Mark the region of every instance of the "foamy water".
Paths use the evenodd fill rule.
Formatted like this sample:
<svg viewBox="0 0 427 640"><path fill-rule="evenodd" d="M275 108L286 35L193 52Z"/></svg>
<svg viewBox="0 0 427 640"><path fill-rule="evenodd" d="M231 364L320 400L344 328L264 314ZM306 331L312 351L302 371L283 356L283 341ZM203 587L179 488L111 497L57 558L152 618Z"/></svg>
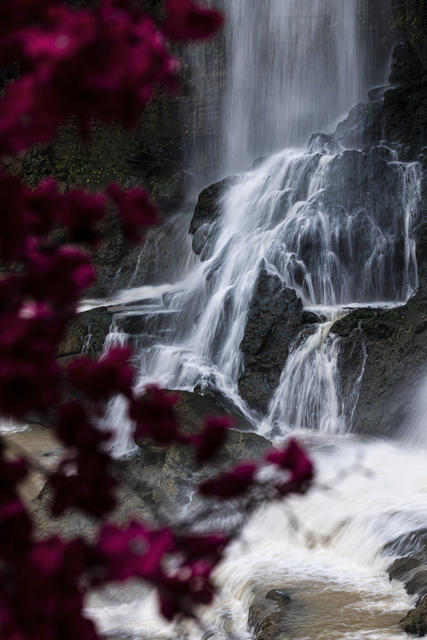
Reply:
<svg viewBox="0 0 427 640"><path fill-rule="evenodd" d="M210 630L212 640L223 640L230 632L243 639L252 638L248 623L248 610L253 600L273 588L284 589L292 598L285 616L284 639L303 640L402 639L406 637L399 629L398 623L415 599L407 595L401 583L389 580L386 571L393 559L381 553L385 543L404 533L424 525L427 517L427 451L381 441L362 441L349 437L335 437L333 442L325 436L318 436L308 444L317 467L316 485L307 495L264 507L255 514L245 528L241 540L233 544L216 574L219 594L213 607L202 613L203 625ZM120 630L134 637L153 638L175 638L178 631L158 617L154 594L131 595L128 591L121 602L98 603L90 611L104 633ZM191 625L184 625L191 639L201 638L201 630ZM289 508L297 519L298 529L294 529Z"/></svg>

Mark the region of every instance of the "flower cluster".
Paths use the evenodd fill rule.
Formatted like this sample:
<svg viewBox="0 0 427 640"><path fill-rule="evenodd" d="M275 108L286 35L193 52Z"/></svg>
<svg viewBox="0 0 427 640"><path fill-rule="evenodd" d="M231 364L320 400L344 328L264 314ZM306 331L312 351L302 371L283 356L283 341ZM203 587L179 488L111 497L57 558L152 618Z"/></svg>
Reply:
<svg viewBox="0 0 427 640"><path fill-rule="evenodd" d="M205 496L223 499L230 499L244 496L258 486L263 484L258 478L258 473L264 465L272 464L282 472L285 472L286 478L279 477L267 483L269 489L273 491L273 496L282 497L292 493L305 493L313 478L314 471L312 462L295 439L291 439L283 449L274 449L266 454L264 458L257 462L246 462L236 465L233 469L205 481L199 487L201 493Z"/></svg>
<svg viewBox="0 0 427 640"><path fill-rule="evenodd" d="M61 3L45 0L19 0L13 3L2 3L0 21L3 27L0 40L0 65L19 61L23 74L9 86L0 107L0 151L4 153L16 153L35 143L46 142L52 139L58 127L70 116L78 117L83 132L87 131L92 117L107 122L121 120L126 127L135 125L141 109L150 101L157 85L172 88L176 86L176 73L180 65L169 53L166 36L178 39L195 39L207 37L218 29L222 20L217 12L201 8L189 0L169 0L166 6L168 17L163 25L156 25L146 13L135 8L135 3L116 0L102 0L97 8L74 11Z"/></svg>
<svg viewBox="0 0 427 640"><path fill-rule="evenodd" d="M165 0L163 21L156 23L144 10L144 3L127 0L99 0L93 7L76 11L60 0L17 0L0 3L0 64L17 70L0 98L0 197L2 204L2 232L0 238L0 415L21 419L35 414L53 433L65 451L60 462L48 475L52 514L57 516L73 508L101 520L99 534L93 542L40 537L19 491L29 469L28 461L12 459L0 437L0 637L4 640L97 640L98 632L83 611L88 589L133 578L144 579L157 590L162 613L168 620L178 615L195 616L197 605L210 603L214 595L213 572L231 538L220 534L201 534L172 525L161 528L134 521L120 528L102 521L116 506L116 481L108 448L112 433L98 427L107 402L117 394L126 397L137 440L148 439L163 446L177 445L191 448L200 464L212 459L224 445L231 422L226 418L207 418L199 433L189 434L180 426L175 407L178 397L150 386L141 397L136 395L130 349L114 348L96 361L82 356L61 367L55 358L82 296L97 276L91 261L79 245L94 247L102 240L100 226L110 204L120 216L124 235L133 242L141 242L147 229L157 222L157 210L142 187L125 190L113 183L103 195L63 187L50 178L33 189L1 168L1 159L53 139L60 125L75 117L86 136L94 120L134 125L142 108L149 102L157 85L175 90L179 64L171 54L167 40L199 40L215 33L223 22L219 13L188 0ZM275 464L283 475L273 484L277 495L306 490L312 477L312 465L295 441L282 451L271 452L262 462L241 464L200 486L201 494L222 499L245 496L259 484L258 469L264 464Z"/></svg>

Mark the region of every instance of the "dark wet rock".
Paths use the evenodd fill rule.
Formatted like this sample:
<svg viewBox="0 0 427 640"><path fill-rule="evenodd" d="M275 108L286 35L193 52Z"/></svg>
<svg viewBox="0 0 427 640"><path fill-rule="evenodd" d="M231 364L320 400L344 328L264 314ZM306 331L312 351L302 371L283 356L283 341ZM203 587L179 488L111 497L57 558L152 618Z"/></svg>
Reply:
<svg viewBox="0 0 427 640"><path fill-rule="evenodd" d="M249 608L248 625L252 632L254 640L277 640L281 632L281 612L276 602L270 601L263 599L254 602Z"/></svg>
<svg viewBox="0 0 427 640"><path fill-rule="evenodd" d="M419 598L415 608L410 610L400 623L403 630L410 634L420 637L427 635L427 528L422 528L402 535L385 545L383 552L388 555L398 556L389 567L388 572L389 577L403 582L406 590L411 595L417 594Z"/></svg>
<svg viewBox="0 0 427 640"><path fill-rule="evenodd" d="M400 159L405 161L416 160L418 155L427 143L427 75L413 47L408 43L402 43L395 46L393 51L390 80L390 84L387 88L381 87L369 93L369 103L360 104L351 110L348 116L337 128L336 139L346 146L362 147L383 141L388 145L392 145L399 154Z"/></svg>
<svg viewBox="0 0 427 640"><path fill-rule="evenodd" d="M427 301L414 298L404 306L390 310L378 309L357 309L334 324L331 331L341 337L338 361L341 383L340 396L355 402L353 418L353 428L359 433L365 433L373 435L393 435L405 424L412 402L412 395L425 374L425 364L427 360ZM353 397L356 389L357 398ZM363 370L363 378L359 378Z"/></svg>
<svg viewBox="0 0 427 640"><path fill-rule="evenodd" d="M424 68L417 54L412 46L409 42L401 42L396 45L394 49L389 80L390 84L395 85L402 85L407 86L408 84L419 83L425 73Z"/></svg>
<svg viewBox="0 0 427 640"><path fill-rule="evenodd" d="M288 603L291 602L292 598L291 597L288 593L283 590L279 589L274 589L267 592L266 597L267 599L276 601L282 604Z"/></svg>
<svg viewBox="0 0 427 640"><path fill-rule="evenodd" d="M427 595L427 568L421 568L412 572L411 576L405 583L405 587L407 592L411 595L417 594L420 595Z"/></svg>
<svg viewBox="0 0 427 640"><path fill-rule="evenodd" d="M416 555L419 560L419 565L427 561L427 528L420 528L400 536L386 544L384 548L384 552L390 555L398 555L404 557L408 556L408 554Z"/></svg>
<svg viewBox="0 0 427 640"><path fill-rule="evenodd" d="M231 177L220 181L206 188L200 193L189 229L189 233L193 236L192 246L195 253L203 260L205 260L210 257L214 242L220 229L222 209L222 198L227 189L233 184L235 178Z"/></svg>
<svg viewBox="0 0 427 640"><path fill-rule="evenodd" d="M390 578L391 579L395 579L403 582L406 576L406 579L410 572L419 567L420 561L417 556L408 555L401 558L397 558L392 564L389 568L387 572Z"/></svg>
<svg viewBox="0 0 427 640"><path fill-rule="evenodd" d="M182 249L182 232L188 223L189 214L179 214L174 216L164 217L160 224L147 232L144 243L140 245L134 245L124 238L121 230L120 221L117 216L110 216L103 226L105 241L98 246L92 257L98 270L97 280L88 293L89 298L104 298L112 295L119 290L140 286L148 283L153 284L170 281L171 273L175 274L180 268L186 254Z"/></svg>
<svg viewBox="0 0 427 640"><path fill-rule="evenodd" d="M398 556L391 565L388 570L389 579L396 579L404 583L407 592L411 595L417 594L420 596L427 594L427 529L423 528L405 534L390 542L384 548L384 553L396 556Z"/></svg>
<svg viewBox="0 0 427 640"><path fill-rule="evenodd" d="M400 623L402 629L407 633L421 638L427 634L427 597L424 597L417 605L415 608L410 610Z"/></svg>
<svg viewBox="0 0 427 640"><path fill-rule="evenodd" d="M83 353L97 357L102 353L105 340L110 328L112 320L112 314L108 307L100 307L83 312L78 313L70 325L65 338L59 350L59 360L66 362L68 359Z"/></svg>
<svg viewBox="0 0 427 640"><path fill-rule="evenodd" d="M166 449L148 441L139 442L137 451L131 457L116 461L114 465L114 473L119 482L118 495L118 506L112 515L112 521L121 523L133 518L158 521L159 517L168 518L182 516L182 509L188 502L196 484L203 479L233 465L237 462L260 457L271 445L270 441L253 432L231 429L223 448L213 460L201 465L197 462L191 449L175 445ZM52 491L45 485L38 496L32 500L39 529L45 535L58 531L69 537L82 534L91 537L95 532L97 522L75 511L62 518L52 518L49 509ZM211 398L204 398L195 393L182 392L180 401L176 407L181 427L188 434L196 433L201 429L203 418L208 415L225 415L223 406Z"/></svg>
<svg viewBox="0 0 427 640"><path fill-rule="evenodd" d="M255 640L279 640L286 631L288 631L286 620L292 598L286 592L281 589L272 589L263 597L257 597L249 608L248 621L248 626L252 633Z"/></svg>
<svg viewBox="0 0 427 640"><path fill-rule="evenodd" d="M312 153L316 153L315 152L324 154L335 153L339 152L339 146L333 135L329 134L321 133L314 133L309 140L308 145L308 151Z"/></svg>
<svg viewBox="0 0 427 640"><path fill-rule="evenodd" d="M244 371L239 380L239 389L242 396L254 410L262 412L266 411L273 392L279 381L280 375L287 358L291 344L295 341L305 322L311 322L315 319L313 314L305 314L301 300L297 296L294 290L285 287L278 276L267 271L266 266L262 265L259 271L252 300L250 304L246 326L240 347L244 358Z"/></svg>

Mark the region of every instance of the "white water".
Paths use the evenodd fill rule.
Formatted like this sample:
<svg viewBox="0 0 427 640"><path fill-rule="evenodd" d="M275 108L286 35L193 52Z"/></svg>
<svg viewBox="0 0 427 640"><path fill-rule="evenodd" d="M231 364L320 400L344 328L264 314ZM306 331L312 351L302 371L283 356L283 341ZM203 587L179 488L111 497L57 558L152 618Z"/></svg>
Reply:
<svg viewBox="0 0 427 640"><path fill-rule="evenodd" d="M248 609L253 599L273 588L282 588L293 597L287 616L288 632L283 635L284 640L398 640L408 637L399 631L397 624L413 601L405 592L400 583L389 580L384 572L393 560L381 553L384 544L403 533L424 525L427 514L427 486L426 453L383 442L366 443L334 437L333 442L323 438L310 444L317 467L317 487L305 496L264 508L254 516L245 530L242 541L234 544L216 576L220 591L215 605L203 614L203 623L212 631L211 640L227 640L226 632L236 633L236 638L248 640L252 637L248 628ZM150 640L177 637L173 628L158 617L155 597L139 593L132 596L128 594L103 606L97 602L91 611L105 634L117 630ZM289 506L296 515L300 527L295 532L288 514ZM201 631L189 626L190 638L201 638Z"/></svg>
<svg viewBox="0 0 427 640"><path fill-rule="evenodd" d="M260 267L279 277L285 286L295 289L305 305L327 317L326 322L310 335L305 335L294 345L272 403L267 422L284 433L291 429L308 428L330 433L341 433L351 428L342 411L342 401L337 394L337 366L338 346L328 332L332 319L346 307L363 304L397 304L407 298L418 284L413 233L419 211L420 193L417 164L402 164L393 160L383 165L401 185L392 213L382 218L373 211L345 207L331 203L328 195L338 165L346 152L327 153L286 150L269 158L256 168L242 175L224 196L221 223L210 247L210 256L205 262L197 262L184 279L166 290L162 287L149 290L149 300L117 314L117 321L135 315L141 317L140 386L154 381L167 388L193 390L197 384L199 390L216 389L227 397L255 424L258 418L239 396L238 380L244 365L240 346ZM126 448L124 408L116 401L114 409L115 421L122 423L120 453ZM403 256L397 251L403 246Z"/></svg>
<svg viewBox="0 0 427 640"><path fill-rule="evenodd" d="M257 0L231 0L225 4L230 27L227 31L230 62L224 117L227 173L245 168L257 157L288 146L305 144L312 133L325 127L361 99L363 94L363 57L362 44L357 31L362 2L358 0L339 2L335 0L269 0L267 10L264 2Z"/></svg>

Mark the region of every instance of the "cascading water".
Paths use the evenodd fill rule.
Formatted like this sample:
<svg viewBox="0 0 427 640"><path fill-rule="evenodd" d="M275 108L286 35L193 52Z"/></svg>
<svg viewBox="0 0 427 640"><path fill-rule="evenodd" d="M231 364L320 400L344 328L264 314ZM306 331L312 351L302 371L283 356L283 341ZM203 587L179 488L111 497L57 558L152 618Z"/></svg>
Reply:
<svg viewBox="0 0 427 640"><path fill-rule="evenodd" d="M185 279L170 288L158 308L150 306L140 320L147 333L155 337L140 350L141 385L154 380L168 388L192 390L197 384L199 389L216 388L255 420L239 394L239 380L244 364L240 346L260 266L280 278L284 287L292 287L307 306L320 305L319 314L329 321L343 306L404 301L418 284L413 232L417 219L420 195L417 164L401 164L385 149L378 158L358 151L318 151L314 141L312 151L286 150L267 159L256 168L238 177L222 200L223 215L205 245L206 260L198 263ZM337 347L325 333L326 325L310 336L305 335L293 349L282 375L270 412L271 421L296 428L313 428L331 432L345 430L335 384ZM374 184L364 196L361 192L366 170L379 165L393 191L384 196ZM359 174L360 179L354 194L345 190L345 181ZM328 399L326 413L318 410L325 405L325 393ZM306 402L301 404L301 393Z"/></svg>
<svg viewBox="0 0 427 640"><path fill-rule="evenodd" d="M335 436L333 441L324 438L312 444L312 453L316 461L319 486L303 497L293 498L287 505L279 504L259 510L245 529L243 540L234 544L216 574L220 592L213 606L201 614L206 634L192 625L177 629L160 619L153 594L140 593L109 599L107 604L94 600L90 610L103 632L109 635L117 630L134 640L171 640L182 637L194 639L229 640L230 636L240 640L250 640L254 637L248 624L248 610L253 600L274 588L283 589L292 599L286 615L282 640L405 640L406 634L399 631L398 622L414 600L407 595L399 582L389 580L385 571L393 559L380 553L384 544L402 534L425 525L426 507L425 451L407 449L384 442L363 443ZM288 515L288 506L297 514L299 528L295 529ZM359 471L347 473L356 462ZM329 491L322 490L321 485L330 487Z"/></svg>
<svg viewBox="0 0 427 640"><path fill-rule="evenodd" d="M172 284L159 284L121 293L116 302L134 303L116 314L110 341L123 340L125 333L138 334L140 387L153 380L166 388L204 391L215 389L237 406L259 432L278 439L288 432L303 433L316 461L319 487L330 483L332 491L313 490L307 497L291 500L302 525L299 531L291 529L285 506L277 505L257 513L244 533L244 549L236 542L217 574L221 592L215 607L203 615L207 638L223 640L230 632L248 640L254 636L248 624L248 608L255 597L271 588L284 588L295 601L283 637L298 640L388 640L402 638L396 623L412 602L399 583L390 583L384 572L391 561L382 555L384 543L425 523L425 454L388 443L362 442L349 436L364 363L349 398L341 399L338 368L339 340L330 333L331 325L353 307L395 305L408 299L418 283L414 230L420 218L420 165L399 162L394 152L381 144L364 150L346 148L337 136L313 135L307 148L276 149L305 142L311 133L334 122L366 91L364 46L357 28L363 0L225 0L229 26L226 36L229 73L222 114L221 173L230 174L248 167L259 155L271 154L231 180L217 207L219 212L215 220L202 220L193 238L204 259L187 262ZM293 288L311 318L295 338L265 415L260 416L241 397L239 381L246 364L240 348L261 272L281 285L283 292ZM92 613L105 633L118 629L137 637L174 639L177 631L157 618L152 596L139 593L136 601L93 605ZM114 401L108 422L120 425L116 454L130 451L122 400ZM420 396L415 419L424 424L425 397ZM352 468L362 455L365 474L359 465L344 480L341 471ZM192 639L200 638L199 628L180 629ZM209 141L198 153L209 154ZM209 117L217 119L215 108Z"/></svg>
<svg viewBox="0 0 427 640"><path fill-rule="evenodd" d="M227 31L230 65L224 115L226 162L225 169L229 172L245 168L257 157L281 148L305 143L311 133L327 125L361 99L364 86L362 41L358 36L358 20L363 4L361 0L338 2L334 0L270 0L266 11L265 3L254 0L232 0L225 5L230 27Z"/></svg>

